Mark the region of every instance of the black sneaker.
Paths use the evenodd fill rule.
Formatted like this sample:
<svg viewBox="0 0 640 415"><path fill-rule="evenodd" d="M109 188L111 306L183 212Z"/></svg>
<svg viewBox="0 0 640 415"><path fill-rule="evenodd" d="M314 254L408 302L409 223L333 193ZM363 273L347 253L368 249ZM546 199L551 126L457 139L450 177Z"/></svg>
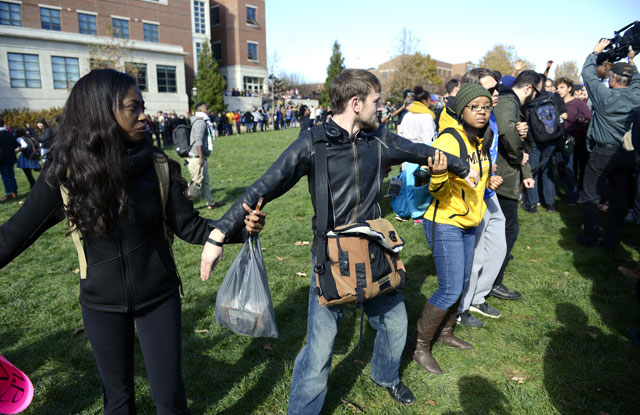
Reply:
<svg viewBox="0 0 640 415"><path fill-rule="evenodd" d="M546 210L546 211L550 213L554 213L557 212L557 205L553 204L551 205L547 205Z"/></svg>
<svg viewBox="0 0 640 415"><path fill-rule="evenodd" d="M502 284L500 284L493 287L490 293L490 295L500 299L509 300L515 300L521 298L521 293L514 291L510 290Z"/></svg>
<svg viewBox="0 0 640 415"><path fill-rule="evenodd" d="M400 381L398 384L392 387L386 387L387 390L392 399L397 402L403 404L410 404L414 402L415 398L409 388Z"/></svg>
<svg viewBox="0 0 640 415"><path fill-rule="evenodd" d="M491 318L498 318L501 316L501 312L495 308L489 305L486 302L481 304L471 304L470 311L478 313Z"/></svg>
<svg viewBox="0 0 640 415"><path fill-rule="evenodd" d="M531 205L533 206L526 205L523 203L521 207L522 207L522 209L530 213L534 213L533 214L537 213L537 205Z"/></svg>
<svg viewBox="0 0 640 415"><path fill-rule="evenodd" d="M472 315L471 315L469 311L467 310L460 314L456 317L456 323L464 325L473 328L478 328L483 326L484 324L483 322Z"/></svg>

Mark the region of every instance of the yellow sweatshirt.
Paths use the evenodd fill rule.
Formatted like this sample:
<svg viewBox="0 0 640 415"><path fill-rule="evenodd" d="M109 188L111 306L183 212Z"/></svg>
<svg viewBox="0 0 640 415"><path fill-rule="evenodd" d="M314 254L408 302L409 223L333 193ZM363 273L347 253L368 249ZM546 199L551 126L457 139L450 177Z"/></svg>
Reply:
<svg viewBox="0 0 640 415"><path fill-rule="evenodd" d="M435 121L436 117L434 113L427 106L421 102L417 101L415 101L406 109L410 112L418 114L426 113L431 115L434 121Z"/></svg>
<svg viewBox="0 0 640 415"><path fill-rule="evenodd" d="M464 180L449 172L432 176L429 185L429 190L436 200L430 206L424 216L427 220L434 220L434 210L436 213L435 222L465 228L476 227L481 221L485 211L484 195L489 181L490 173L490 162L488 157L482 154L482 138L477 149L470 142L462 126L458 124L454 127L465 141L468 154L467 159L471 168L482 172L477 188L471 188ZM458 142L452 134L446 133L439 136L433 144L433 146L445 152L458 156L460 155L460 147Z"/></svg>

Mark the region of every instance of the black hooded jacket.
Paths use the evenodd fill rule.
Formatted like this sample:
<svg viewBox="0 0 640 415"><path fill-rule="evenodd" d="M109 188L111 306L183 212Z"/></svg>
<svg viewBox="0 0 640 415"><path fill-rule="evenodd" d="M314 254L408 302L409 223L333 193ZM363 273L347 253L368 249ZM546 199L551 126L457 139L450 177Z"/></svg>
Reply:
<svg viewBox="0 0 640 415"><path fill-rule="evenodd" d="M154 149L149 143L144 142L128 150L125 161L129 179L127 220L118 220L108 231L107 235L101 238L84 237L83 242L87 260L87 278L80 281L80 303L91 310L114 312L131 312L142 309L165 299L178 289L179 281L175 264L170 254L170 248L164 237L161 200L158 180L153 165ZM46 166L24 204L0 229L0 269L7 264L29 246L45 231L65 218L60 189L49 186L45 180L49 171ZM167 225L174 234L187 242L203 245L214 226L213 221L200 217L190 201L184 196L179 183L171 179L166 209Z"/></svg>

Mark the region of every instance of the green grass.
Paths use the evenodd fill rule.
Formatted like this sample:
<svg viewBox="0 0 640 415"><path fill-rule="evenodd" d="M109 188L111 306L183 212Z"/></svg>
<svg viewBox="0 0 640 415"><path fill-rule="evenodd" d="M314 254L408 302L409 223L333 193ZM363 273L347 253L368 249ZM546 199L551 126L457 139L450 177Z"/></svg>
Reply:
<svg viewBox="0 0 640 415"><path fill-rule="evenodd" d="M519 212L521 228L504 283L524 294L520 301L487 300L504 314L499 320L485 319L485 328L474 330L458 326L455 333L475 345L473 351L461 351L436 344L432 352L446 373L438 376L424 372L406 356L402 363L402 378L418 398L412 406L403 407L393 403L384 390L372 384L369 377L374 331L365 325L363 352L357 353L359 314L346 312L336 343L325 414L355 414L354 404L368 414L595 414L635 414L640 406L640 352L631 346L626 336L629 329L640 326L633 281L616 273L616 266L638 260L637 253L625 246L612 254L577 246L574 241L580 226L580 207L568 207L560 201L559 214ZM228 246L213 278L204 284L198 277L201 248L177 240L174 249L184 285L183 310L183 370L192 414L285 414L294 358L305 342L308 278L295 273L311 274L309 246L296 246L295 241L311 241L312 210L305 178L294 189L266 207L267 226L261 237L280 334L279 339L254 339L235 335L215 323L214 308L217 289L240 246ZM26 372L34 382L35 398L25 414L99 414L103 405L99 375L85 333L73 334L74 328L82 325L78 294L77 256L63 224L58 224L0 272L0 352ZM215 200L233 201L258 178L296 136L297 129L220 138L209 161ZM437 288L434 265L420 226L393 221L407 244L402 254L410 279L405 295L411 333L425 301ZM136 350L136 391L139 414L155 414L139 346ZM4 223L19 207L28 186L21 171L17 171L21 193L18 200L0 204L0 223ZM218 218L228 206L210 212L201 201L195 205L205 217ZM623 237L637 236L638 227L625 225ZM381 199L386 218L393 219L388 198Z"/></svg>

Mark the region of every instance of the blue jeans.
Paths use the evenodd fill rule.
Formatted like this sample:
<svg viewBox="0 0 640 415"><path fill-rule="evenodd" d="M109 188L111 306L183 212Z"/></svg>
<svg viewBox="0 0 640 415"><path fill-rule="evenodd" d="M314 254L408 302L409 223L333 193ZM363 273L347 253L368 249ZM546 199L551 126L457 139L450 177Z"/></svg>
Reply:
<svg viewBox="0 0 640 415"><path fill-rule="evenodd" d="M1 175L5 191L5 195L9 196L13 193L17 194L18 190L16 178L15 177L14 164L2 163L0 166L0 175Z"/></svg>
<svg viewBox="0 0 640 415"><path fill-rule="evenodd" d="M475 227L466 229L446 224L435 223L434 240L432 242L432 229L435 222L426 219L423 223L423 227L429 246L432 251L438 278L438 288L428 301L432 305L442 310L448 310L457 302L469 282L475 244Z"/></svg>
<svg viewBox="0 0 640 415"><path fill-rule="evenodd" d="M566 202L569 204L576 204L578 197L578 191L576 175L574 169L574 156L573 152L565 162L563 155L559 153L557 158L560 180L565 190Z"/></svg>
<svg viewBox="0 0 640 415"><path fill-rule="evenodd" d="M547 206L555 204L556 190L553 175L553 165L555 160L553 154L556 148L557 140L553 140L543 143L532 143L532 148L529 154L529 163L532 170L536 168L542 161L543 163L532 177L536 180L533 189L527 189L523 194L523 204L530 206L536 206L540 200L539 194L540 190Z"/></svg>
<svg viewBox="0 0 640 415"><path fill-rule="evenodd" d="M288 408L288 414L293 415L301 414L308 415L320 413L328 388L328 379L331 366L333 345L338 331L338 324L344 312L344 306L321 306L315 291L315 274L312 272L309 296L307 334L307 342L295 360L291 383ZM405 345L407 328L407 315L402 293L397 293L393 295L381 295L364 303L364 311L367 315L369 323L377 332L373 352L371 378L376 383L385 387L395 386L400 382L399 371L402 353Z"/></svg>

